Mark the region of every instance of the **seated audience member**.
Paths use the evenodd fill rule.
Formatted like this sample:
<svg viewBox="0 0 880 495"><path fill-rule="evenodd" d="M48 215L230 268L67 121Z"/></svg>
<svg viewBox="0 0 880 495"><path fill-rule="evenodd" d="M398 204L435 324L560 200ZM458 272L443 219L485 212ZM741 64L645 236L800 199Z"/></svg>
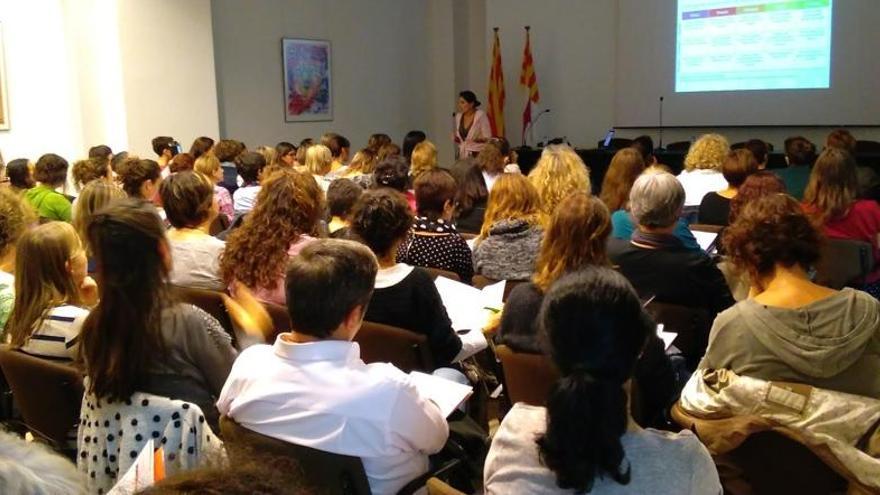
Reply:
<svg viewBox="0 0 880 495"><path fill-rule="evenodd" d="M316 144L312 138L303 138L300 142L296 152L296 158L294 168L296 171L300 167L305 167L306 155L308 148L315 144Z"/></svg>
<svg viewBox="0 0 880 495"><path fill-rule="evenodd" d="M336 133L325 133L321 139L321 144L329 149L332 159L331 165L329 173L338 171L344 167L350 158L350 143L348 139L343 136Z"/></svg>
<svg viewBox="0 0 880 495"><path fill-rule="evenodd" d="M548 396L546 408L518 403L508 412L494 437L484 468L484 486L487 494L551 493L680 493L721 494L721 485L711 456L695 435L688 430L678 434L638 427L629 411L632 379L640 356L656 326L642 309L639 298L624 277L607 267L591 267L562 277L546 295L540 314L541 326L552 359L561 375Z"/></svg>
<svg viewBox="0 0 880 495"><path fill-rule="evenodd" d="M122 163L135 156L126 151L120 151L112 156L110 160L110 164L112 172L114 179L118 181L119 168L121 167Z"/></svg>
<svg viewBox="0 0 880 495"><path fill-rule="evenodd" d="M429 469L428 455L440 451L448 436L447 422L437 407L420 396L405 373L387 363L364 364L360 357L358 344L351 342L360 328L370 301L377 272L376 259L368 249L354 242L341 240L319 240L306 247L288 266L286 287L288 312L293 330L278 336L273 345L255 345L244 351L235 363L218 402L220 411L246 429L294 444L343 455L360 457L373 494L394 494L405 484Z"/></svg>
<svg viewBox="0 0 880 495"><path fill-rule="evenodd" d="M695 141L690 147L684 161L684 169L677 177L685 192L685 199L684 206L696 209L700 204L704 196L708 193L724 189L728 186L721 170L722 166L730 151L729 143L723 136L716 134L705 134Z"/></svg>
<svg viewBox="0 0 880 495"><path fill-rule="evenodd" d="M859 197L864 198L878 199L878 193L877 189L880 188L880 178L877 173L872 167L864 166L857 166L856 171ZM834 148L847 151L855 160L857 142L856 138L846 129L837 129L830 132L826 138L825 149Z"/></svg>
<svg viewBox="0 0 880 495"><path fill-rule="evenodd" d="M591 193L591 185L588 167L578 155L569 147L565 145L552 145L544 148L536 165L527 176L537 190L542 203L543 212L549 217L553 214L558 204L565 198L575 192L582 192Z"/></svg>
<svg viewBox="0 0 880 495"><path fill-rule="evenodd" d="M80 193L73 207L72 223L84 247L88 260L88 272L94 274L93 253L88 244L87 227L94 215L113 201L127 197L125 192L115 183L104 180L94 180L86 185Z"/></svg>
<svg viewBox="0 0 880 495"><path fill-rule="evenodd" d="M0 341L6 341L3 337L6 324L13 307L15 298L15 287L16 247L19 239L36 220L35 212L16 194L10 190L0 189Z"/></svg>
<svg viewBox="0 0 880 495"><path fill-rule="evenodd" d="M86 256L75 230L70 224L63 222L49 222L24 233L17 244L15 275L15 302L6 326L6 332L13 347L38 357L71 361L75 359L81 326L89 312L87 308L97 301L97 288L94 281L86 275Z"/></svg>
<svg viewBox="0 0 880 495"><path fill-rule="evenodd" d="M372 176L376 166L376 155L369 148L365 148L355 153L349 165L342 173L341 177L351 179L365 189L369 188L372 184Z"/></svg>
<svg viewBox="0 0 880 495"><path fill-rule="evenodd" d="M619 150L613 156L603 180L600 194L600 198L610 212L627 209L630 189L637 178L645 171L646 167L644 159L637 148L632 147Z"/></svg>
<svg viewBox="0 0 880 495"><path fill-rule="evenodd" d="M71 218L71 203L69 199L55 190L64 185L67 175L68 163L64 158L50 153L40 157L35 166L33 177L37 182L37 186L27 190L24 194L25 198L43 219L69 222Z"/></svg>
<svg viewBox="0 0 880 495"><path fill-rule="evenodd" d="M225 249L220 261L220 271L224 281L231 285L236 281L247 287L262 301L277 304L285 304L284 287L285 268L290 258L296 255L308 243L315 239L311 236L323 210L323 195L311 175L292 171L281 171L267 178L260 191L253 210L244 219L243 223L228 236Z"/></svg>
<svg viewBox="0 0 880 495"><path fill-rule="evenodd" d="M169 164L168 169L171 174L193 170L195 160L190 153L179 153L173 158Z"/></svg>
<svg viewBox="0 0 880 495"><path fill-rule="evenodd" d="M172 159L181 151L179 143L171 137L165 136L154 137L152 141L152 148L157 157L156 163L159 165L162 177L167 177L170 173L168 167Z"/></svg>
<svg viewBox="0 0 880 495"><path fill-rule="evenodd" d="M85 320L80 336L80 357L85 367L88 391L100 400L125 401L135 392L143 392L193 403L201 408L213 430L217 431L219 417L214 405L236 356L230 337L215 319L195 306L174 302L169 298L167 279L172 263L163 224L155 209L141 202L126 199L112 204L97 214L89 226L89 242L97 259L97 277L101 287L101 300Z"/></svg>
<svg viewBox="0 0 880 495"><path fill-rule="evenodd" d="M476 273L495 280L526 280L533 275L544 231L545 218L537 191L527 178L519 174L507 173L498 178L489 197L487 208L480 234L476 239L473 254L474 269Z"/></svg>
<svg viewBox="0 0 880 495"><path fill-rule="evenodd" d="M245 145L240 141L229 139L222 139L215 144L212 152L221 163L224 175L222 185L232 193L239 187L239 183L242 179L238 176L236 163L236 159L247 150Z"/></svg>
<svg viewBox="0 0 880 495"><path fill-rule="evenodd" d="M415 266L434 268L456 273L461 281L470 284L474 271L471 251L467 243L457 231L452 219L454 215L454 198L456 191L456 184L454 179L446 170L436 169L422 173L415 183L415 192L417 207L417 212L413 226L407 238L401 245L397 253L397 261Z"/></svg>
<svg viewBox="0 0 880 495"><path fill-rule="evenodd" d="M425 269L396 262L396 254L401 243L407 238L414 219L402 195L387 189L367 191L358 201L353 212L351 229L356 238L370 248L378 259L379 269L372 298L367 308L366 320L398 327L426 335L436 368L449 365L461 350L462 343L453 329L445 308L431 276Z"/></svg>
<svg viewBox="0 0 880 495"><path fill-rule="evenodd" d="M768 195L786 192L784 183L775 173L764 170L751 174L739 188L737 194L731 201L730 207L729 224L733 223L745 206L758 199ZM718 265L719 269L724 275L735 301L740 301L748 297L751 284L748 272L738 267L725 257ZM719 248L723 252L723 243Z"/></svg>
<svg viewBox="0 0 880 495"><path fill-rule="evenodd" d="M263 145L256 148L256 152L262 155L265 160L267 166L273 165L276 161L276 155L275 148L270 146Z"/></svg>
<svg viewBox="0 0 880 495"><path fill-rule="evenodd" d="M654 143L652 138L646 135L642 135L633 139L632 143L630 147L638 151L641 156L645 166L651 166L657 164L657 159L654 155Z"/></svg>
<svg viewBox="0 0 880 495"><path fill-rule="evenodd" d="M215 142L211 137L202 136L195 139L192 144L189 153L193 160L196 160L202 156L209 153L214 146Z"/></svg>
<svg viewBox="0 0 880 495"><path fill-rule="evenodd" d="M234 217L234 207L232 198L228 190L219 184L223 181L223 171L219 160L213 154L209 153L197 158L193 166L194 171L200 174L213 184L214 196L217 200L219 212L225 216L231 223Z"/></svg>
<svg viewBox="0 0 880 495"><path fill-rule="evenodd" d="M727 226L729 217L731 201L737 194L739 188L748 176L758 171L760 167L760 163L749 149L732 150L722 164L722 174L727 183L727 187L716 192L707 193L703 198L699 207L698 222L704 224Z"/></svg>
<svg viewBox="0 0 880 495"><path fill-rule="evenodd" d="M654 296L658 302L706 309L713 314L720 312L732 305L734 301L723 276L709 257L704 252L687 249L673 233L685 202L685 191L675 177L666 173L641 175L635 182L630 194L630 206L637 228L630 240L612 239L609 245L609 258L630 281L643 298Z"/></svg>
<svg viewBox="0 0 880 495"><path fill-rule="evenodd" d="M353 207L363 193L363 188L349 179L342 178L340 179L335 179L330 185L327 192L327 202L329 213L331 217L328 227L330 237L339 238L347 238L349 233L350 219Z"/></svg>
<svg viewBox="0 0 880 495"><path fill-rule="evenodd" d="M296 163L296 154L297 150L296 146L291 143L285 141L281 141L275 145L275 164L280 166L283 168L292 168Z"/></svg>
<svg viewBox="0 0 880 495"><path fill-rule="evenodd" d="M159 186L161 182L161 169L156 161L143 159L139 159L135 157L127 160L122 163L117 171L118 177L123 189L129 197L144 200L149 202L153 202L157 199Z"/></svg>
<svg viewBox="0 0 880 495"><path fill-rule="evenodd" d="M508 158L504 153L502 149L502 143L497 140L489 140L476 157L477 165L479 169L482 180L488 194L493 189L495 181L503 174Z"/></svg>
<svg viewBox="0 0 880 495"><path fill-rule="evenodd" d="M480 171L479 165L475 164L465 171L460 181L457 181L458 189L455 197L456 215L456 225L461 232L472 234L478 234L482 226L487 206L489 193L484 180ZM485 148L493 148L492 146L488 146Z"/></svg>
<svg viewBox="0 0 880 495"><path fill-rule="evenodd" d="M784 144L787 167L783 169L775 169L772 171L782 179L789 194L798 200L801 200L807 185L812 167L817 157L815 145L804 137L797 136L786 139Z"/></svg>
<svg viewBox="0 0 880 495"><path fill-rule="evenodd" d="M88 158L97 158L102 159L109 164L111 162L113 155L112 149L106 145L97 145L91 147L88 152Z"/></svg>
<svg viewBox="0 0 880 495"><path fill-rule="evenodd" d="M86 493L83 481L74 464L69 460L53 450L47 445L37 441L30 442L9 431L0 431L0 493L9 494L43 494L47 495L62 494L78 495Z"/></svg>
<svg viewBox="0 0 880 495"><path fill-rule="evenodd" d="M766 169L769 159L769 154L770 150L768 144L764 141L760 139L750 139L745 142L744 148L751 152L758 165L758 169L762 170Z"/></svg>
<svg viewBox="0 0 880 495"><path fill-rule="evenodd" d="M402 156L396 155L379 162L374 171L372 185L373 188L389 188L399 192L404 196L413 213L417 213L417 207L414 192L409 189L409 165Z"/></svg>
<svg viewBox="0 0 880 495"><path fill-rule="evenodd" d="M91 158L84 160L79 160L74 163L71 172L75 189L79 193L90 182L101 179L108 181L112 181L112 171L108 160L99 158Z"/></svg>
<svg viewBox="0 0 880 495"><path fill-rule="evenodd" d="M830 132L826 137L825 148L834 148L844 150L854 156L856 151L856 139L847 129L837 129Z"/></svg>
<svg viewBox="0 0 880 495"><path fill-rule="evenodd" d="M880 399L880 302L863 292L848 288L837 291L812 283L807 272L819 257L820 233L794 200L783 194L772 194L748 204L722 236L729 258L750 274L751 288L750 297L718 315L713 326L706 355L700 364L699 369L729 369L740 375L766 380L804 383L816 387Z"/></svg>
<svg viewBox="0 0 880 495"><path fill-rule="evenodd" d="M423 141L415 145L412 153L410 163L410 175L413 181L414 181L423 173L437 168L437 150L435 145L429 141Z"/></svg>
<svg viewBox="0 0 880 495"><path fill-rule="evenodd" d="M386 134L382 133L376 133L369 136L368 143L366 149L370 150L374 155L377 155L380 149L384 146L392 143L391 137Z"/></svg>
<svg viewBox="0 0 880 495"><path fill-rule="evenodd" d="M413 152L416 146L426 140L427 136L425 132L418 130L410 130L405 136L402 142L402 156L409 162L411 162Z"/></svg>
<svg viewBox="0 0 880 495"><path fill-rule="evenodd" d="M329 182L325 176L332 171L333 157L329 148L321 144L317 144L309 147L305 156L305 168L308 173L312 175L322 190L326 191L329 186Z"/></svg>
<svg viewBox="0 0 880 495"><path fill-rule="evenodd" d="M393 142L389 142L389 143L382 145L379 149L377 153L377 163L380 163L385 160L392 157L401 156L401 150L399 146Z"/></svg>
<svg viewBox="0 0 880 495"><path fill-rule="evenodd" d="M821 226L826 236L836 239L848 239L868 242L873 246L875 269L866 279L869 292L876 296L880 295L880 206L875 200L858 200L858 188L857 165L852 155L842 149L830 147L821 153L814 166L804 196L804 208L817 223Z"/></svg>
<svg viewBox="0 0 880 495"><path fill-rule="evenodd" d="M7 165L6 170L6 174L10 182L11 189L18 194L22 195L28 190L35 187L35 183L32 172L33 165L26 159L22 158L10 161Z"/></svg>
<svg viewBox="0 0 880 495"><path fill-rule="evenodd" d="M545 352L539 341L539 325L538 314L545 295L553 284L564 275L592 266L610 266L606 251L610 228L608 210L599 199L581 192L572 194L562 201L551 219L543 240L534 275L531 282L518 285L511 292L503 310L497 341L518 352L537 353ZM661 424L666 411L673 401L675 392L673 372L663 343L654 335L649 340L636 371L637 379L643 385L640 389L641 416L642 424Z"/></svg>
<svg viewBox="0 0 880 495"><path fill-rule="evenodd" d="M169 278L170 283L177 286L213 290L223 290L225 286L219 272L219 259L225 247L225 243L209 234L210 225L218 214L218 208L213 196L213 186L201 176L193 172L180 172L165 179L160 188L160 195L167 218L172 227L167 234L172 263Z"/></svg>
<svg viewBox="0 0 880 495"><path fill-rule="evenodd" d="M235 159L237 173L242 178L242 185L232 194L234 215L240 215L250 212L254 207L255 201L261 189L260 180L262 176L262 172L266 164L265 158L259 152L244 152Z"/></svg>

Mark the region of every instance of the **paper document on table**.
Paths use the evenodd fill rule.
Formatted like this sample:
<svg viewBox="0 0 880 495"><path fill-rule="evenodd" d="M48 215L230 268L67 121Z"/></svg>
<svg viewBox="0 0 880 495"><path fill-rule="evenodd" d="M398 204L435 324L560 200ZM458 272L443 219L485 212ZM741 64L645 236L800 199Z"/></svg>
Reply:
<svg viewBox="0 0 880 495"><path fill-rule="evenodd" d="M657 335L664 343L664 348L667 349L671 346L678 334L671 332L664 332L664 324L657 324Z"/></svg>
<svg viewBox="0 0 880 495"><path fill-rule="evenodd" d="M462 384L440 377L420 372L414 371L409 374L410 381L419 392L422 397L433 402L437 405L444 417L448 417L461 404L472 394L473 388L470 386Z"/></svg>

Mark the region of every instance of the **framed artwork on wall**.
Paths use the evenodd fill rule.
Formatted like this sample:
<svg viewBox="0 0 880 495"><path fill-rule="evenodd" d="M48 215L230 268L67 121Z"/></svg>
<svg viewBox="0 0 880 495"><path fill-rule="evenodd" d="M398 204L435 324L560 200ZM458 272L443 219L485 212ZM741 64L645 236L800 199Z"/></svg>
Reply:
<svg viewBox="0 0 880 495"><path fill-rule="evenodd" d="M329 41L291 38L283 38L282 42L285 112L285 121L290 122L317 121L328 121L333 120L332 107L331 46Z"/></svg>
<svg viewBox="0 0 880 495"><path fill-rule="evenodd" d="M10 130L10 125L7 84L7 77L5 69L5 45L3 37L2 23L0 23L0 130Z"/></svg>

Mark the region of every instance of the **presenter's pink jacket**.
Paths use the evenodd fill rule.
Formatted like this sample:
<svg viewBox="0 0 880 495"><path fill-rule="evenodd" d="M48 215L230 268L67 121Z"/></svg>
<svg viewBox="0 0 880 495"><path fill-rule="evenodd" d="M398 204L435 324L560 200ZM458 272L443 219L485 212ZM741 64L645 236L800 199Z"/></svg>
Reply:
<svg viewBox="0 0 880 495"><path fill-rule="evenodd" d="M475 142L475 139L482 138L487 139L492 137L491 129L487 114L481 110L476 110L473 122L466 136L463 137L459 135L459 130L461 123L462 113L456 113L455 120L455 135L462 139L458 144L459 148L459 158L463 158L479 152L485 146L486 142Z"/></svg>

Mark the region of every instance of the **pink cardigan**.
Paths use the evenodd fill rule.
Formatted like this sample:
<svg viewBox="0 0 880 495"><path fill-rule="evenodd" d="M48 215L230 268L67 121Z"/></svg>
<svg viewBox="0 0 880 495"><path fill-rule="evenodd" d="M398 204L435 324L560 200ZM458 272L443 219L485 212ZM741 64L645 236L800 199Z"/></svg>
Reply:
<svg viewBox="0 0 880 495"><path fill-rule="evenodd" d="M471 153L477 153L482 150L485 145L484 141L479 143L473 140L480 138L489 139L492 135L491 128L487 114L481 110L476 110L472 124L465 139L458 143L459 149L459 158L465 158ZM457 113L455 117L455 125L454 136L458 136L460 125L461 125L462 113Z"/></svg>

